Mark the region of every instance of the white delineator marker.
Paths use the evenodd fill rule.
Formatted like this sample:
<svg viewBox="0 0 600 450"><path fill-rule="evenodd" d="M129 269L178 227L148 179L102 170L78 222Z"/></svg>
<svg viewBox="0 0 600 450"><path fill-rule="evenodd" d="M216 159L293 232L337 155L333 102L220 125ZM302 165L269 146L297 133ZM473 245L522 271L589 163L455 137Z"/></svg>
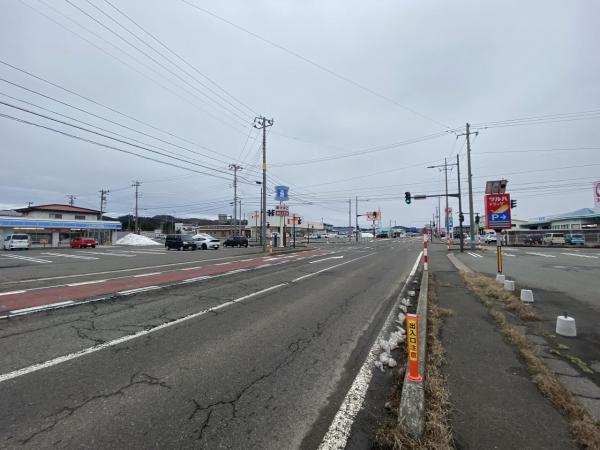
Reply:
<svg viewBox="0 0 600 450"><path fill-rule="evenodd" d="M428 272L428 238L427 229L424 230L423 239L423 252L424 270Z"/></svg>

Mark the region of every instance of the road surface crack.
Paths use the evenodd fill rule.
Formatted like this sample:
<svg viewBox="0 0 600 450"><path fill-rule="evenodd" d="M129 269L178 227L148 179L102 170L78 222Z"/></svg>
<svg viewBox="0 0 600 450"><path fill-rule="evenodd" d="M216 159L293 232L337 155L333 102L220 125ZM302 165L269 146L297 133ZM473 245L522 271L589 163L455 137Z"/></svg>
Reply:
<svg viewBox="0 0 600 450"><path fill-rule="evenodd" d="M78 411L89 404L100 399L108 399L117 396L123 396L127 390L134 386L139 385L156 386L169 389L173 388L165 382L154 376L144 373L138 371L130 377L129 383L111 392L95 395L86 399L74 406L64 406L62 409L48 417L51 421L47 426L33 433L21 441L22 444L27 444L36 437L51 430L61 422L72 416Z"/></svg>

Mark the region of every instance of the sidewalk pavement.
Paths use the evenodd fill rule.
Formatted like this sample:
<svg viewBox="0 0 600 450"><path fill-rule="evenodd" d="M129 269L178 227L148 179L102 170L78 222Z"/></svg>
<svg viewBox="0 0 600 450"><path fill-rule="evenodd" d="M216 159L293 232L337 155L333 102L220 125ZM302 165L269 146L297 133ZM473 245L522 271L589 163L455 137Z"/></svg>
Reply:
<svg viewBox="0 0 600 450"><path fill-rule="evenodd" d="M442 341L446 356L446 367L451 406L450 418L456 447L462 449L572 449L577 448L570 438L565 419L537 389L515 351L503 338L486 309L468 290L459 274L446 256L446 246L430 245L430 267L440 306L451 310L452 314L446 319L442 331Z"/></svg>

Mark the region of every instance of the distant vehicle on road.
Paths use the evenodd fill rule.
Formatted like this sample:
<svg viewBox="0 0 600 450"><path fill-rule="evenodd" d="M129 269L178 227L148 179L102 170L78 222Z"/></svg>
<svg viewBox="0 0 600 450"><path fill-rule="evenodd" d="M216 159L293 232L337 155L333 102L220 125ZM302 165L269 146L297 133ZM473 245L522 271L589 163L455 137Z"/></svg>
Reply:
<svg viewBox="0 0 600 450"><path fill-rule="evenodd" d="M203 235L194 235L193 238L196 243L197 247L203 250L211 249L218 250L220 246L220 241L212 236L201 234Z"/></svg>
<svg viewBox="0 0 600 450"><path fill-rule="evenodd" d="M497 241L497 237L495 233L489 233L484 236L483 241L487 244L494 242L495 244Z"/></svg>
<svg viewBox="0 0 600 450"><path fill-rule="evenodd" d="M527 245L541 245L543 242L543 238L542 236L538 234L533 234L535 235L527 235L524 239L524 244Z"/></svg>
<svg viewBox="0 0 600 450"><path fill-rule="evenodd" d="M248 239L242 236L233 236L223 242L223 247L248 247Z"/></svg>
<svg viewBox="0 0 600 450"><path fill-rule="evenodd" d="M167 250L175 248L179 251L186 250L196 250L198 247L195 241L192 236L188 235L177 234L175 235L168 235L165 241L165 247Z"/></svg>
<svg viewBox="0 0 600 450"><path fill-rule="evenodd" d="M563 233L548 233L544 235L543 239L543 243L547 245L564 245L565 243L565 238Z"/></svg>
<svg viewBox="0 0 600 450"><path fill-rule="evenodd" d="M75 238L71 240L70 244L71 248L84 248L88 247L95 248L98 244L96 240L95 239L80 237L79 238Z"/></svg>
<svg viewBox="0 0 600 450"><path fill-rule="evenodd" d="M30 246L30 239L29 235L25 234L11 234L4 239L3 246L4 250L14 250L18 249L29 250Z"/></svg>
<svg viewBox="0 0 600 450"><path fill-rule="evenodd" d="M565 235L565 243L571 245L585 245L585 239L583 235L581 234L569 234Z"/></svg>

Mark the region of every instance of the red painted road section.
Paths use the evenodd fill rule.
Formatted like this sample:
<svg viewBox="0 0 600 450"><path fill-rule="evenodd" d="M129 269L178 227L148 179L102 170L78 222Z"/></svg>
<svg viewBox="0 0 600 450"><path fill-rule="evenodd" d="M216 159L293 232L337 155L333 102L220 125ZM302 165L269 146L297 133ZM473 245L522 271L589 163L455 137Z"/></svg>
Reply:
<svg viewBox="0 0 600 450"><path fill-rule="evenodd" d="M302 258L325 254L321 251L311 251L280 256L272 256L273 260L265 261L270 257L263 257L220 264L203 266L196 269L179 269L154 275L122 278L94 284L86 284L78 286L66 286L37 289L20 293L11 294L0 296L0 314L5 314L11 311L68 301L84 300L130 290L154 286L166 285L198 277L216 275L242 269L251 269L263 265L280 263L286 261L292 261Z"/></svg>

